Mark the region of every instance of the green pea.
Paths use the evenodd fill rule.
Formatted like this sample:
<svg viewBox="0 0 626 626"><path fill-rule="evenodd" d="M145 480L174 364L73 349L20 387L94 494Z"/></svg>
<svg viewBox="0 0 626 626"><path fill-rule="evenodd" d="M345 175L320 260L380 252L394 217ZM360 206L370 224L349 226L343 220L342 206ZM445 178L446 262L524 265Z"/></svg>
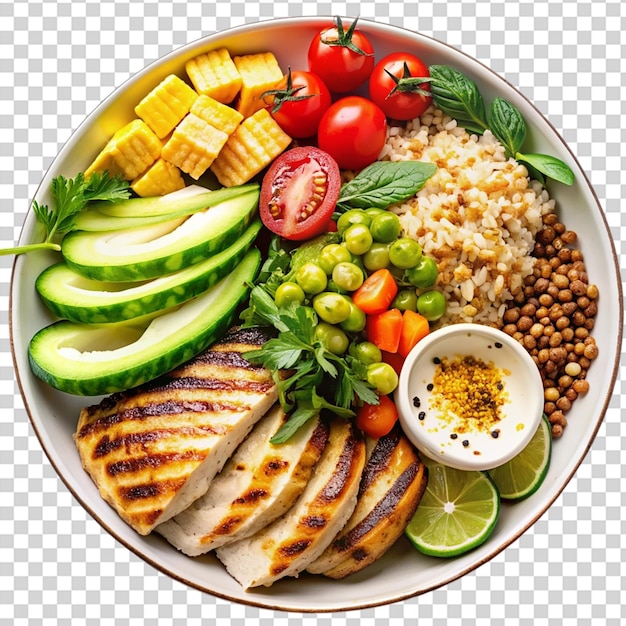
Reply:
<svg viewBox="0 0 626 626"><path fill-rule="evenodd" d="M350 253L359 256L365 254L369 249L373 242L372 235L368 227L364 224L352 224L347 228L343 234L344 243Z"/></svg>
<svg viewBox="0 0 626 626"><path fill-rule="evenodd" d="M393 242L390 247L389 252L390 262L399 269L406 269L414 267L419 261L422 255L422 249L420 244L414 239L406 237L402 237Z"/></svg>
<svg viewBox="0 0 626 626"><path fill-rule="evenodd" d="M387 395L393 392L396 388L398 384L398 376L392 366L384 362L374 363L367 366L367 382L371 385L382 395Z"/></svg>
<svg viewBox="0 0 626 626"><path fill-rule="evenodd" d="M378 215L387 213L386 209L383 209L375 207L369 207L371 208L363 209L363 210L372 220Z"/></svg>
<svg viewBox="0 0 626 626"><path fill-rule="evenodd" d="M314 336L315 340L320 341L326 348L331 353L338 355L344 354L348 348L349 340L345 332L337 326L324 322L320 322L315 329Z"/></svg>
<svg viewBox="0 0 626 626"><path fill-rule="evenodd" d="M389 244L374 241L367 252L363 255L362 260L364 266L368 271L373 272L380 269L387 268L389 264Z"/></svg>
<svg viewBox="0 0 626 626"><path fill-rule="evenodd" d="M352 224L363 224L369 227L372 218L364 211L360 209L352 209L342 214L341 214L337 220L337 231L341 236Z"/></svg>
<svg viewBox="0 0 626 626"><path fill-rule="evenodd" d="M313 307L320 319L331 324L339 324L347 319L351 312L350 301L345 297L337 293L329 292L323 292L313 297Z"/></svg>
<svg viewBox="0 0 626 626"><path fill-rule="evenodd" d="M385 211L380 214L375 216L371 221L370 228L374 241L382 243L390 243L394 241L399 237L401 230L401 224L398 216L394 213L387 211Z"/></svg>
<svg viewBox="0 0 626 626"><path fill-rule="evenodd" d="M417 311L417 302L418 298L415 289L401 289L392 302L390 308L396 308L403 311L406 310Z"/></svg>
<svg viewBox="0 0 626 626"><path fill-rule="evenodd" d="M431 257L423 255L415 266L406 270L406 277L409 282L416 287L422 289L432 287L436 282L438 274L438 268L435 260Z"/></svg>
<svg viewBox="0 0 626 626"><path fill-rule="evenodd" d="M418 297L417 306L417 311L430 321L437 321L446 313L447 303L445 297L440 291L432 290L423 293Z"/></svg>
<svg viewBox="0 0 626 626"><path fill-rule="evenodd" d="M336 243L332 243L323 247L318 256L317 263L325 272L329 277L331 274L334 267L340 262L348 262L352 260L352 256L349 250L343 245Z"/></svg>
<svg viewBox="0 0 626 626"><path fill-rule="evenodd" d="M364 275L362 270L354 263L349 263L343 262L337 264L333 270L332 277L332 281L341 289L343 289L349 292L354 291L360 287L364 281Z"/></svg>
<svg viewBox="0 0 626 626"><path fill-rule="evenodd" d="M358 342L352 342L349 347L349 354L362 363L368 365L381 362L382 360L382 354L379 348L374 343L367 341L362 341Z"/></svg>
<svg viewBox="0 0 626 626"><path fill-rule="evenodd" d="M327 283L327 276L323 269L318 265L312 262L307 262L300 267L297 271L295 277L296 282L303 290L307 294L312 295L320 293L326 289Z"/></svg>
<svg viewBox="0 0 626 626"><path fill-rule="evenodd" d="M278 307L284 307L293 302L301 304L305 301L305 295L304 291L300 285L291 281L287 281L279 285L276 290L274 298L275 302Z"/></svg>
<svg viewBox="0 0 626 626"><path fill-rule="evenodd" d="M366 323L366 314L355 304L350 299L346 298L349 303L350 311L348 316L340 325L343 330L350 333L358 333L365 329Z"/></svg>

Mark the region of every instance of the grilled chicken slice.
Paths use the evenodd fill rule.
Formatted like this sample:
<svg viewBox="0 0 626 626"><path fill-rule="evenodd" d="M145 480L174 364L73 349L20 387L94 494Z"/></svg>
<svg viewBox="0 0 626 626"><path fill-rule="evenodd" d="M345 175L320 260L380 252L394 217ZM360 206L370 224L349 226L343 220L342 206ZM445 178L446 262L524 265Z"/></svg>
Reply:
<svg viewBox="0 0 626 626"><path fill-rule="evenodd" d="M91 476L102 496L130 526L143 535L149 534L156 525L176 515L205 493L211 481L254 425L277 400L277 390L270 371L252 365L240 355L245 351L259 348L269 337L257 330L232 329L221 341L162 378L128 391L114 394L81 411L74 439L84 468Z"/></svg>
<svg viewBox="0 0 626 626"><path fill-rule="evenodd" d="M208 492L172 519L156 527L156 531L165 537L169 542L187 555L196 556L210 551L222 545L250 536L282 515L291 507L308 482L314 466L320 458L328 439L328 428L318 417L309 420L288 442L276 445L269 442L288 417L277 403L254 427L252 431L211 483Z"/></svg>
<svg viewBox="0 0 626 626"><path fill-rule="evenodd" d="M366 455L365 442L350 421L334 417L330 425L329 440L306 488L290 510L283 516L251 537L217 548L216 553L232 577L240 583L244 589L260 586L269 586L276 581L287 576L297 576L323 552L343 526L354 510L361 476L365 463Z"/></svg>
<svg viewBox="0 0 626 626"><path fill-rule="evenodd" d="M340 579L363 569L383 555L397 540L413 515L425 490L427 482L427 472L415 449L397 425L389 434L377 440L367 439L369 457L364 470L355 511L345 526L319 558L307 567L307 571L335 579Z"/></svg>

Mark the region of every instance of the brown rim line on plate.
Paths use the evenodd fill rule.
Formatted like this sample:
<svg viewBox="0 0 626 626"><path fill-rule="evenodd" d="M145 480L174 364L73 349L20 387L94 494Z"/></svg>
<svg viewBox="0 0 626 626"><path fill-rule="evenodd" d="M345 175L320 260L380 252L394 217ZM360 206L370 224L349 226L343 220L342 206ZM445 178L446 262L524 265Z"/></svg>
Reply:
<svg viewBox="0 0 626 626"><path fill-rule="evenodd" d="M231 601L275 610L315 612L350 610L388 604L431 591L466 574L496 556L540 518L567 485L590 448L606 412L617 375L622 334L623 311L617 257L604 212L583 170L561 137L531 102L489 68L449 45L412 31L362 19L358 26L371 37L378 58L391 51L408 50L422 57L425 62L452 65L475 79L486 99L499 95L506 98L521 110L529 127L528 150L552 154L568 163L577 177L573 186L553 185L550 190L568 228L578 232L591 280L599 285L601 297L594 333L601 353L589 372L590 392L576 402L568 417L568 426L562 439L555 442L550 470L542 487L530 498L513 506L503 506L495 532L485 544L462 556L447 560L420 556L402 537L387 555L367 569L341 582L304 574L298 578L280 581L271 587L244 592L213 556L190 558L177 551L157 535L139 536L103 501L91 479L82 469L72 437L80 410L90 399L69 397L46 386L31 375L27 359L27 345L33 334L51 319L32 289L37 274L55 258L46 254L21 256L15 260L10 293L10 336L17 379L31 423L52 466L78 501L107 532L156 569L194 588ZM124 83L89 115L61 150L44 177L35 198L45 204L51 179L60 174L70 177L87 167L99 149L121 125L131 119L136 102L170 72L182 73L185 61L207 50L224 46L234 53L274 51L282 67L306 68L306 51L310 37L332 20L331 16L310 18L286 18L241 26L194 41L156 61ZM33 211L28 212L20 241L29 243L35 224Z"/></svg>

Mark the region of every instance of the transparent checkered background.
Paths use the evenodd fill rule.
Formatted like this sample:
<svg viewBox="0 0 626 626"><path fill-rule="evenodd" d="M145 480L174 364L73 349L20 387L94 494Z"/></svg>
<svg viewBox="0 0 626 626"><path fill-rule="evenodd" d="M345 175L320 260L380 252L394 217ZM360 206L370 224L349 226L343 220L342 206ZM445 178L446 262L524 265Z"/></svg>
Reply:
<svg viewBox="0 0 626 626"><path fill-rule="evenodd" d="M626 215L619 208L626 195L625 171L626 79L623 64L625 58L626 4L619 1L523 0L516 2L497 0L314 2L202 0L129 2L125 0L49 1L0 0L0 247L16 242L29 201L49 164L71 133L107 94L150 61L205 34L247 22L297 15L355 15L408 27L452 44L486 63L529 96L569 142L591 180L606 211L623 265ZM11 259L0 256L0 622L1 626L168 624L191 626L202 624L261 626L350 625L376 626L418 623L422 626L566 624L587 625L626 623L625 597L626 471L620 457L626 428L622 422L626 389L618 382L606 419L588 456L557 502L527 533L495 559L450 585L406 602L374 609L318 616L275 612L230 603L190 589L153 569L113 540L83 511L52 470L30 426L14 379L11 363L7 317Z"/></svg>

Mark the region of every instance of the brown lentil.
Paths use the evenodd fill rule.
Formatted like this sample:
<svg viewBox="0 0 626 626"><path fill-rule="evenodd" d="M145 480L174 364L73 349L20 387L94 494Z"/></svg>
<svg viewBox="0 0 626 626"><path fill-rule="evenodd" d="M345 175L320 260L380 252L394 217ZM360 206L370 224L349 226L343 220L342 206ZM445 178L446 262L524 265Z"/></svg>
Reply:
<svg viewBox="0 0 626 626"><path fill-rule="evenodd" d="M511 302L503 317L503 331L521 343L537 364L544 383L544 411L551 422L553 439L561 436L567 424L566 414L578 396L588 392L587 371L598 355L598 347L590 332L594 328L599 292L597 285L590 283L581 249L570 247L577 242L577 233L567 229L554 212L543 217L543 226L536 235L533 253L536 261L533 273L526 279L520 296Z"/></svg>

